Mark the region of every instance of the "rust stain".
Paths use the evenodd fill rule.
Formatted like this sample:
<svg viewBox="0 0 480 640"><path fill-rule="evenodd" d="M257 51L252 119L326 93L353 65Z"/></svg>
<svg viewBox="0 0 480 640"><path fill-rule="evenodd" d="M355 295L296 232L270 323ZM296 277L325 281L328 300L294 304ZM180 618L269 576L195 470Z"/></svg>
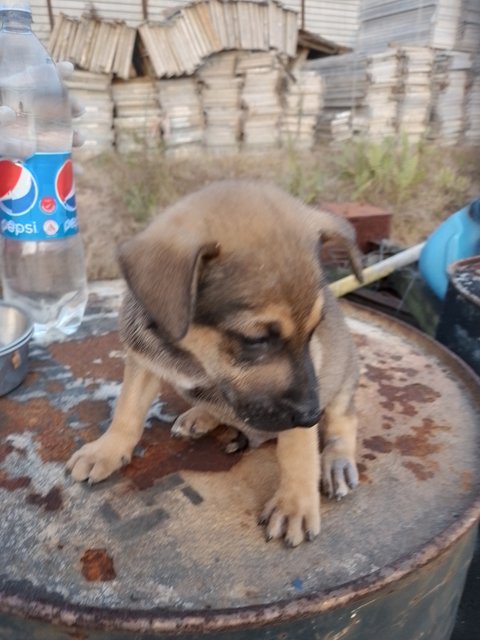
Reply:
<svg viewBox="0 0 480 640"><path fill-rule="evenodd" d="M116 574L113 563L113 559L108 554L105 548L98 549L87 549L81 558L82 569L81 570L82 574L87 581L95 581L97 582L110 581L116 578Z"/></svg>
<svg viewBox="0 0 480 640"><path fill-rule="evenodd" d="M90 426L95 426L110 419L111 415L111 410L108 401L92 400L88 399L80 402L73 408L69 416L69 420L75 422Z"/></svg>
<svg viewBox="0 0 480 640"><path fill-rule="evenodd" d="M31 479L27 476L21 476L13 478L9 476L2 470L0 473L0 487L9 491L15 491L15 490L27 487L31 483Z"/></svg>
<svg viewBox="0 0 480 640"><path fill-rule="evenodd" d="M120 342L118 333L114 331L104 335L86 338L80 341L73 340L69 342L57 343L49 346L49 351L57 362L69 368L75 377L84 378L88 377L112 380L122 380L124 362L122 357L109 357L110 352L123 352L123 348Z"/></svg>
<svg viewBox="0 0 480 640"><path fill-rule="evenodd" d="M99 435L95 423L87 425L83 428L74 431L66 428L67 415L62 411L51 406L47 398L34 398L22 403L21 410L19 404L9 399L3 399L0 412L0 418L2 426L3 437L17 433L22 433L26 431L32 431L39 446L39 454L43 462L63 462L75 451L75 436L88 440ZM4 441L0 446L0 462L4 460L6 456L14 450L12 446ZM95 404L94 418L98 417L98 408ZM85 409L82 415L86 415Z"/></svg>
<svg viewBox="0 0 480 640"><path fill-rule="evenodd" d="M413 473L418 480L423 481L433 478L435 474L433 470L428 468L424 465L418 462L409 460L402 462L402 465Z"/></svg>
<svg viewBox="0 0 480 640"><path fill-rule="evenodd" d="M401 457L422 459L417 461L411 460L403 461L401 465L413 472L417 479L424 480L433 478L438 468L438 464L435 460L427 459L446 447L443 443L434 441L437 432L450 432L450 426L436 424L431 418L424 418L421 425L413 426L409 433L399 435L391 441L379 434L363 440L363 445L372 452L379 453L384 453L398 452ZM363 459L371 460L376 458L374 453L363 453Z"/></svg>
<svg viewBox="0 0 480 640"><path fill-rule="evenodd" d="M378 435L373 437L362 440L365 447L373 451L380 453L388 453L392 451L394 447L393 443L382 436Z"/></svg>
<svg viewBox="0 0 480 640"><path fill-rule="evenodd" d="M51 512L60 510L63 506L63 500L61 490L59 487L53 487L48 493L43 496L37 493L31 493L26 498L26 503L40 507L44 507L45 511Z"/></svg>
<svg viewBox="0 0 480 640"><path fill-rule="evenodd" d="M431 418L424 418L421 425L412 427L413 434L407 434L398 436L395 441L395 447L399 450L401 455L405 456L426 457L438 452L445 446L442 443L432 442L431 438L434 437L437 431L450 431L449 427L436 424Z"/></svg>
<svg viewBox="0 0 480 640"><path fill-rule="evenodd" d="M358 463L357 464L357 469L359 474L359 478L360 482L365 483L371 483L371 481L367 473L367 468L365 464L360 462Z"/></svg>
<svg viewBox="0 0 480 640"><path fill-rule="evenodd" d="M470 492L472 489L474 481L474 475L472 471L463 471L461 475L461 482L462 490L466 493Z"/></svg>
<svg viewBox="0 0 480 640"><path fill-rule="evenodd" d="M137 488L141 490L151 487L155 481L169 474L185 470L202 471L228 471L238 462L242 454L238 453L228 454L223 451L220 440L223 428L221 427L211 434L193 442L188 440L173 439L170 435L170 429L164 425L159 428L155 426L144 433L141 443L145 450L142 456L134 456L130 464L123 468L121 472L124 476L130 479Z"/></svg>
<svg viewBox="0 0 480 640"><path fill-rule="evenodd" d="M417 370L398 367L387 370L381 367L377 367L371 364L365 364L365 377L378 384L378 394L384 398L380 402L381 406L390 411L395 410L396 405L399 405L399 413L411 417L419 414L416 405L430 403L441 397L440 393L428 386L418 382L394 384L395 376L395 371L404 373L408 372L411 375L418 374Z"/></svg>

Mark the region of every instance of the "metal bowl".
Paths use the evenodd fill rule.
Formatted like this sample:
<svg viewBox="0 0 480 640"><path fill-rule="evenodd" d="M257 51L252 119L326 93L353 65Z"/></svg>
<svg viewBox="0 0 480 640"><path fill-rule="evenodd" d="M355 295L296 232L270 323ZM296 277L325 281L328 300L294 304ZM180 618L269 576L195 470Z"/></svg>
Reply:
<svg viewBox="0 0 480 640"><path fill-rule="evenodd" d="M33 331L33 323L27 314L20 308L15 305L0 301L0 395L4 395L18 386L25 378L28 368L28 354L29 344Z"/></svg>

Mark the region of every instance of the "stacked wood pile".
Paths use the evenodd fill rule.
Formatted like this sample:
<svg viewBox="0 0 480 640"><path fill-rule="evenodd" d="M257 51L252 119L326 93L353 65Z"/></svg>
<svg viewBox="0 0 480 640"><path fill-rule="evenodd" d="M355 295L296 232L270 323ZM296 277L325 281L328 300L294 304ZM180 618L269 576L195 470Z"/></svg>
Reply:
<svg viewBox="0 0 480 640"><path fill-rule="evenodd" d="M469 89L466 100L466 129L465 138L467 143L474 144L480 144L480 52L474 57L469 84Z"/></svg>
<svg viewBox="0 0 480 640"><path fill-rule="evenodd" d="M84 144L75 151L77 157L86 157L100 154L111 149L114 142L113 119L113 101L111 91L111 76L76 70L66 83L71 95L78 99L85 109L85 113L76 125L85 140Z"/></svg>
<svg viewBox="0 0 480 640"><path fill-rule="evenodd" d="M120 80L112 83L112 93L115 106L115 117L113 122L115 133L115 143L117 151L121 153L139 152L151 149L158 149L161 141L161 117L157 89L155 80L150 78L138 78L125 82Z"/></svg>
<svg viewBox="0 0 480 640"><path fill-rule="evenodd" d="M339 142L349 139L352 135L352 114L361 115L364 105L367 86L367 78L366 71L368 58L364 55L352 54L331 57L323 63L319 60L308 63L306 67L318 73L323 81L323 108L318 119L318 136L320 140L326 141L333 140Z"/></svg>
<svg viewBox="0 0 480 640"><path fill-rule="evenodd" d="M411 45L430 46L434 48L473 51L477 48L480 37L480 7L477 0L363 0L361 4L357 45L358 49L369 53L381 51L392 45Z"/></svg>
<svg viewBox="0 0 480 640"><path fill-rule="evenodd" d="M241 97L242 105L244 112L242 138L242 147L247 150L255 150L279 146L279 129L281 113L280 97L281 93L281 84L284 74L283 66L278 56L267 53L241 53L238 58L236 72L243 79Z"/></svg>
<svg viewBox="0 0 480 640"><path fill-rule="evenodd" d="M213 56L200 67L197 75L201 92L205 118L203 142L207 150L220 153L225 152L232 152L238 150L241 133L241 96L242 78L236 76L237 51L223 52Z"/></svg>
<svg viewBox="0 0 480 640"><path fill-rule="evenodd" d="M304 29L322 36L338 44L353 48L356 44L360 7L363 0L341 0L341 2L329 0L303 0ZM283 0L284 5L300 13L302 9L302 0Z"/></svg>
<svg viewBox="0 0 480 640"><path fill-rule="evenodd" d="M287 73L282 57L274 52L228 51L211 56L194 75L179 78L141 79L113 83L113 92L117 116L114 121L116 134L117 148L120 152L138 151L158 144L158 122L161 126L161 143L168 155L186 154L204 149L213 153L234 152L240 150L262 150L286 144L310 148L314 143L316 122L321 105L321 78L315 73L298 70L293 74Z"/></svg>
<svg viewBox="0 0 480 640"><path fill-rule="evenodd" d="M455 144L461 140L464 129L468 127L469 116L466 110L466 103L472 63L470 54L463 52L455 52L445 51L436 53L434 60L432 82L432 102L430 138L439 139L445 144ZM480 94L476 103L480 105Z"/></svg>
<svg viewBox="0 0 480 640"><path fill-rule="evenodd" d="M402 47L399 57L398 77L399 81L399 89L396 124L397 131L406 133L410 141L418 142L429 133L430 112L432 88L431 87L434 53L430 47Z"/></svg>
<svg viewBox="0 0 480 640"><path fill-rule="evenodd" d="M282 145L292 145L298 148L311 148L316 134L316 128L319 116L322 110L323 102L322 98L323 90L321 77L314 72L301 70L293 73L287 77L287 87L283 96L284 100L284 106L281 117L280 126L280 141Z"/></svg>
<svg viewBox="0 0 480 640"><path fill-rule="evenodd" d="M201 98L198 85L195 77L184 77L177 79L164 79L159 81L157 85L160 106L162 111L162 140L168 155L190 154L201 149L204 127L204 118Z"/></svg>
<svg viewBox="0 0 480 640"><path fill-rule="evenodd" d="M135 29L123 23L101 20L96 12L80 17L58 16L49 44L54 60L68 59L85 73L104 74L108 81L113 77L114 124L116 147L121 152L146 150L162 145L169 154L189 153L202 148L215 152L272 148L284 143L313 146L316 121L321 104L321 80L318 75L290 69L297 54L297 14L274 0L240 0L233 2L218 0L199 0L179 7L158 25L146 22ZM88 104L91 99L86 95L83 103Z"/></svg>
<svg viewBox="0 0 480 640"><path fill-rule="evenodd" d="M324 108L319 121L319 137L341 141L359 135L366 135L379 139L403 132L412 143L422 139L437 140L448 145L475 139L472 131L478 127L478 112L474 106L476 86L472 81L472 68L471 55L464 52L447 52L426 47L404 46L390 49L383 53L357 55L351 54L309 62L307 66L320 74L324 81Z"/></svg>
<svg viewBox="0 0 480 640"><path fill-rule="evenodd" d="M165 19L165 13L178 9L179 5L187 5L189 0L95 0L91 2L87 0L30 0L33 13L35 31L46 44L51 30L50 16L63 12L80 19L87 8L91 7L99 19L112 21L119 20L135 28L145 21L160 22ZM304 23L303 28L311 33L321 35L338 44L349 47L354 45L357 31L360 0L342 0L336 3L329 0L282 0L282 4L300 15L303 6ZM251 0L261 5L265 4L265 0ZM236 3L237 0L224 0L228 2Z"/></svg>
<svg viewBox="0 0 480 640"><path fill-rule="evenodd" d="M56 19L49 41L48 48L54 60L70 60L77 68L95 73L115 74L117 77L126 79L134 75L132 61L136 34L136 30L121 22L102 21L94 17L73 18L60 14Z"/></svg>
<svg viewBox="0 0 480 640"><path fill-rule="evenodd" d="M480 3L476 0L462 0L461 7L461 16L458 27L457 34L457 39L454 48L465 51L474 52L478 53L480 49Z"/></svg>
<svg viewBox="0 0 480 640"><path fill-rule="evenodd" d="M275 0L267 0L263 3L253 1L241 0L234 2L222 2L218 0L205 0L182 7L169 16L168 20L158 25L146 24L140 25L139 30L140 38L157 78L176 77L186 74L192 74L210 55L226 50L249 50L268 51L272 49L293 58L296 54L298 29L297 24L297 13L288 10Z"/></svg>
<svg viewBox="0 0 480 640"><path fill-rule="evenodd" d="M366 78L364 103L353 113L352 126L355 131L362 134L367 134L374 139L381 139L395 134L396 128L396 118L398 105L396 92L397 88L398 52L394 50L387 51L369 56L366 62L365 70Z"/></svg>

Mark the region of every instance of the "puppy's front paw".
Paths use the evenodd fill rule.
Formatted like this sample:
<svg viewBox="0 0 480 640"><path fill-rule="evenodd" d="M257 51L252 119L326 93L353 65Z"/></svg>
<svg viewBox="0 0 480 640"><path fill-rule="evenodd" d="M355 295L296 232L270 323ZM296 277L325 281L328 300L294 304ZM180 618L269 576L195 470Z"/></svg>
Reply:
<svg viewBox="0 0 480 640"><path fill-rule="evenodd" d="M311 541L320 533L320 498L318 490L310 494L283 489L279 489L275 494L272 499L268 501L259 519L259 524L266 524L266 540L284 538L287 546L295 547L305 540Z"/></svg>
<svg viewBox="0 0 480 640"><path fill-rule="evenodd" d="M359 477L357 468L354 457L338 447L336 442L326 446L321 456L322 478L321 483L323 492L328 498L340 500L358 485Z"/></svg>
<svg viewBox="0 0 480 640"><path fill-rule="evenodd" d="M107 432L98 439L85 445L71 456L66 465L67 470L71 472L72 477L77 481L81 482L87 480L91 483L95 483L105 479L122 466L130 462L134 446L130 441L117 434L112 434Z"/></svg>
<svg viewBox="0 0 480 640"><path fill-rule="evenodd" d="M219 424L218 420L204 409L200 407L194 407L179 416L175 421L171 429L171 433L173 437L195 438L200 438L216 428Z"/></svg>

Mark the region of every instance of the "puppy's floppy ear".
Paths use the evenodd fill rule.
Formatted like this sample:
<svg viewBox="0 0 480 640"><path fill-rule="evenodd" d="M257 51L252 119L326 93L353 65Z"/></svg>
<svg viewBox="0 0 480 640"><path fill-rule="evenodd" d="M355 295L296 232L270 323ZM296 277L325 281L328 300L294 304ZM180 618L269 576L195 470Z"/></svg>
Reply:
<svg viewBox="0 0 480 640"><path fill-rule="evenodd" d="M320 235L320 240L324 242L332 240L341 243L347 250L351 267L358 281L363 282L361 253L356 243L356 233L354 227L345 218L323 210L310 208L310 218L314 226Z"/></svg>
<svg viewBox="0 0 480 640"><path fill-rule="evenodd" d="M219 254L219 245L213 242L201 242L199 238L185 231L159 236L153 229L147 228L132 239L121 245L118 251L118 258L122 272L130 288L155 321L161 333L170 340L175 341L180 340L187 333L194 311L200 269L203 261Z"/></svg>

